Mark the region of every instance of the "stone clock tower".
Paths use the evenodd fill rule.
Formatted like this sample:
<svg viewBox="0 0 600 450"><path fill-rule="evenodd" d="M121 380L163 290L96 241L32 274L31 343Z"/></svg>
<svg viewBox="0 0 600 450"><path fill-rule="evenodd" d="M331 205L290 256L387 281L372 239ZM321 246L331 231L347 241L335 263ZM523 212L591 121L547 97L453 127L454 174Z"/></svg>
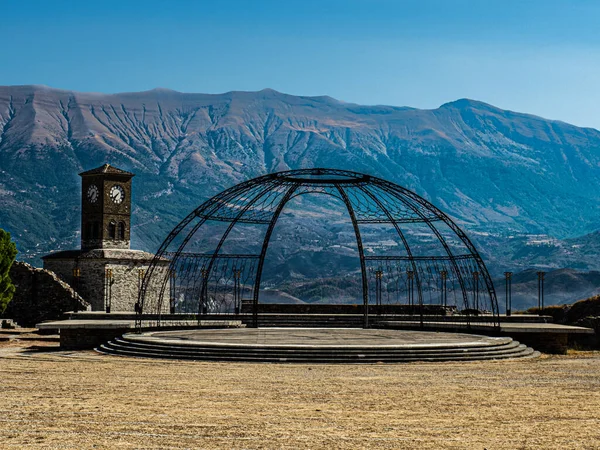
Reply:
<svg viewBox="0 0 600 450"><path fill-rule="evenodd" d="M134 174L106 164L98 168L81 173L82 181L82 193L81 246L83 250L103 248L130 249L131 213L131 182Z"/></svg>
<svg viewBox="0 0 600 450"><path fill-rule="evenodd" d="M134 174L106 164L100 167L80 173L82 181L81 230L81 249L60 251L43 257L44 268L53 272L72 287L89 303L94 311L117 312L134 312L142 280L155 255L144 251L130 249L132 201L132 180ZM168 280L165 286L149 286L147 292L149 301L157 301L161 288L169 292ZM157 262L155 270L168 276L169 260L163 259ZM162 306L165 313L169 313L169 303Z"/></svg>

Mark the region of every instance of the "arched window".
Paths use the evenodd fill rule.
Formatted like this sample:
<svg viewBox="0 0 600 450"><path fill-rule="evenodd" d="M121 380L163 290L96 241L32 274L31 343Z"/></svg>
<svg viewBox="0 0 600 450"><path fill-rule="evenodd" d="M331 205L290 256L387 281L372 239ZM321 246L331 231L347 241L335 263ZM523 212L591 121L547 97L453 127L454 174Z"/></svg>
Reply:
<svg viewBox="0 0 600 450"><path fill-rule="evenodd" d="M121 240L125 240L125 223L121 221L118 225L118 238Z"/></svg>
<svg viewBox="0 0 600 450"><path fill-rule="evenodd" d="M111 239L116 239L116 223L113 221L111 221L108 226L108 237Z"/></svg>

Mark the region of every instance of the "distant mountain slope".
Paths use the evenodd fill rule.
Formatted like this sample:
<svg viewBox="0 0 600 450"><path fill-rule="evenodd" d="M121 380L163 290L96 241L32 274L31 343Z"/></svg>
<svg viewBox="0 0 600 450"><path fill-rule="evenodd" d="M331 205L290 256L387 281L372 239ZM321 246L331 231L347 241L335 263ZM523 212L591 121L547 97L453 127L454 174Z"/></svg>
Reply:
<svg viewBox="0 0 600 450"><path fill-rule="evenodd" d="M485 103L464 99L430 110L385 106L364 106L341 102L328 97L306 97L287 95L269 89L257 92L231 92L217 95L187 94L163 89L111 95L72 92L37 86L0 86L0 225L14 234L25 259L55 249L76 246L78 241L80 191L78 172L107 162L139 174L134 180L134 246L152 251L176 221L212 194L235 183L271 171L314 166L346 168L383 177L416 191L458 219L468 231L542 233L558 237L570 237L598 230L598 205L600 198L600 132L534 116L501 110Z"/></svg>

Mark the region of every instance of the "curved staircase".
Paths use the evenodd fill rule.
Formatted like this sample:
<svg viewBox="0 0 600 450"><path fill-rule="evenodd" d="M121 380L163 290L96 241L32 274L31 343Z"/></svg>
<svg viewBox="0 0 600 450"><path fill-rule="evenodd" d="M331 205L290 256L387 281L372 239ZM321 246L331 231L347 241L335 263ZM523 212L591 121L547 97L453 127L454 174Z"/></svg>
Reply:
<svg viewBox="0 0 600 450"><path fill-rule="evenodd" d="M356 346L342 345L330 346L308 345L288 345L240 344L149 339L143 335L127 334L122 337L114 339L95 349L100 353L123 356L149 358L207 361L298 363L381 363L464 361L478 361L537 357L540 353L508 337L496 338L488 338L477 343L469 345L458 343L427 345L382 345Z"/></svg>

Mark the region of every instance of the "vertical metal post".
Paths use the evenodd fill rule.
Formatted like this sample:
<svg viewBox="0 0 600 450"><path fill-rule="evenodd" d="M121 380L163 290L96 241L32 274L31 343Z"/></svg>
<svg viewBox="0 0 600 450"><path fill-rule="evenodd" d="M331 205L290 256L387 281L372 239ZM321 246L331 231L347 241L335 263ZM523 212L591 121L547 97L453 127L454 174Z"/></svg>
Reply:
<svg viewBox="0 0 600 450"><path fill-rule="evenodd" d="M413 313L414 305L413 286L413 282L414 272L409 270L408 272L407 270L408 290L408 302L410 307L409 309L411 316Z"/></svg>
<svg viewBox="0 0 600 450"><path fill-rule="evenodd" d="M479 274L478 270L473 272L474 282L474 300L475 308L478 312L479 310Z"/></svg>
<svg viewBox="0 0 600 450"><path fill-rule="evenodd" d="M413 283L415 273L412 271L407 271L408 280L409 286L409 297L411 306L410 310L411 316L414 312L414 281ZM423 303L421 295L419 301L419 310L420 322L420 326L422 329L424 325L423 318Z"/></svg>
<svg viewBox="0 0 600 450"><path fill-rule="evenodd" d="M234 269L234 311L236 315L240 313L241 305L241 297L240 286L241 270Z"/></svg>
<svg viewBox="0 0 600 450"><path fill-rule="evenodd" d="M142 282L145 274L145 270L143 269L138 269L138 297L141 290Z"/></svg>
<svg viewBox="0 0 600 450"><path fill-rule="evenodd" d="M136 314L136 333L140 333L142 325L142 307L140 301L141 294L143 286L143 282L145 274L145 269L138 269L138 297L136 302L134 306L134 310Z"/></svg>
<svg viewBox="0 0 600 450"><path fill-rule="evenodd" d="M110 312L110 308L112 307L112 286L114 282L113 274L113 270L111 269L109 269L109 311L107 312Z"/></svg>
<svg viewBox="0 0 600 450"><path fill-rule="evenodd" d="M175 312L175 289L176 277L176 273L174 270L170 270L170 298L169 303L170 307L169 310L170 314L174 314Z"/></svg>
<svg viewBox="0 0 600 450"><path fill-rule="evenodd" d="M201 287L201 293L199 303L198 326L200 326L201 322L201 315L207 314L206 298L207 286L206 288L208 274L208 270L202 266L201 271L202 282Z"/></svg>
<svg viewBox="0 0 600 450"><path fill-rule="evenodd" d="M441 305L445 308L447 308L447 278L448 272L444 269L441 273L442 284L441 289Z"/></svg>
<svg viewBox="0 0 600 450"><path fill-rule="evenodd" d="M539 315L542 315L542 311L544 307L544 284L545 272L541 271L537 271L538 279L538 307Z"/></svg>
<svg viewBox="0 0 600 450"><path fill-rule="evenodd" d="M509 317L511 316L512 298L512 272L504 272L505 278L505 282L506 304L506 316Z"/></svg>
<svg viewBox="0 0 600 450"><path fill-rule="evenodd" d="M113 270L109 268L110 269L105 269L105 307L106 313L111 313L112 295L113 274Z"/></svg>
<svg viewBox="0 0 600 450"><path fill-rule="evenodd" d="M382 300L382 276L383 272L380 268L375 271L376 281L376 299L377 315L381 314Z"/></svg>
<svg viewBox="0 0 600 450"><path fill-rule="evenodd" d="M335 185L347 209L352 223L356 238L361 268L362 287L363 295L363 328L369 328L369 299L367 271L366 266L363 245L359 225L351 202L346 192L340 185Z"/></svg>
<svg viewBox="0 0 600 450"><path fill-rule="evenodd" d="M421 295L419 298L419 308L420 324L420 328L423 329L424 327L424 322L423 311L424 305L423 298ZM413 295L414 297L414 292Z"/></svg>
<svg viewBox="0 0 600 450"><path fill-rule="evenodd" d="M543 311L545 304L544 306L545 294L544 296L545 284L544 282L545 278L545 274L546 273L542 272L541 291L541 308Z"/></svg>
<svg viewBox="0 0 600 450"><path fill-rule="evenodd" d="M207 297L208 281L208 276L209 272L207 269L203 268L202 270L201 268L202 282L202 295L201 299L202 309L202 314L207 314L208 312L208 301Z"/></svg>

